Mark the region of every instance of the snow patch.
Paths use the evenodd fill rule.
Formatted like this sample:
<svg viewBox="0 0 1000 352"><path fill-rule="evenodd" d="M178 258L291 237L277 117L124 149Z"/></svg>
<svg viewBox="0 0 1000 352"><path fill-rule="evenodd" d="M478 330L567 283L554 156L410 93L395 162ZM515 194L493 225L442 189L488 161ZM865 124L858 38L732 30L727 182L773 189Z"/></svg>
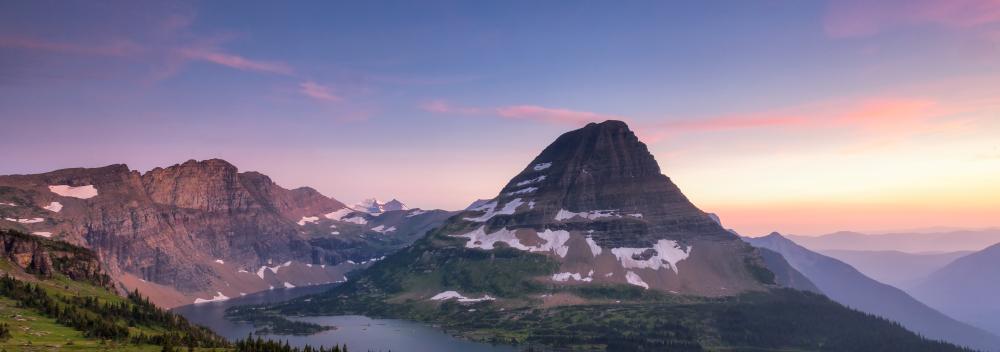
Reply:
<svg viewBox="0 0 1000 352"><path fill-rule="evenodd" d="M390 228L385 228L383 224L378 226L371 229L371 230L385 234L386 233L396 231L396 227L394 226L388 227Z"/></svg>
<svg viewBox="0 0 1000 352"><path fill-rule="evenodd" d="M576 280L574 281L591 282L593 279L593 275L594 271L590 269L590 272L585 276L578 273L571 273L567 272L557 273L552 275L552 280L559 282L565 282L571 279Z"/></svg>
<svg viewBox="0 0 1000 352"><path fill-rule="evenodd" d="M634 285L642 287L646 289L650 289L647 283L645 283L639 275L629 270L626 274L626 279L628 283Z"/></svg>
<svg viewBox="0 0 1000 352"><path fill-rule="evenodd" d="M515 213L516 209L524 203L521 198L515 198L504 205L502 209L496 211L497 202L491 202L483 205L475 209L471 209L474 211L486 211L484 214L478 217L470 218L463 218L467 221L480 222L484 222L498 215L510 215Z"/></svg>
<svg viewBox="0 0 1000 352"><path fill-rule="evenodd" d="M355 214L354 216L343 219L341 221L352 223L360 225L365 225L369 221L359 214Z"/></svg>
<svg viewBox="0 0 1000 352"><path fill-rule="evenodd" d="M296 287L292 284L288 282L284 282L284 284L283 282L284 288L294 288Z"/></svg>
<svg viewBox="0 0 1000 352"><path fill-rule="evenodd" d="M314 216L310 217L303 217L296 223L300 226L304 226L307 223L313 223L319 220L319 218Z"/></svg>
<svg viewBox="0 0 1000 352"><path fill-rule="evenodd" d="M587 236L586 238L586 242L592 253L594 257L596 257L602 253L602 247L601 247L595 242L591 236Z"/></svg>
<svg viewBox="0 0 1000 352"><path fill-rule="evenodd" d="M505 195L507 196L511 196L523 194L531 193L537 190L539 188L535 187L528 187L523 189L506 193Z"/></svg>
<svg viewBox="0 0 1000 352"><path fill-rule="evenodd" d="M240 269L236 272L239 273L250 273L246 270L244 269Z"/></svg>
<svg viewBox="0 0 1000 352"><path fill-rule="evenodd" d="M581 217L587 219L592 220L605 217L616 217L617 210L595 210L583 212L573 212L562 209L560 209L555 216L555 220L560 221L571 219L577 217Z"/></svg>
<svg viewBox="0 0 1000 352"><path fill-rule="evenodd" d="M541 171L551 167L552 163L550 162L543 162L545 163L540 163L533 166L533 169L536 171Z"/></svg>
<svg viewBox="0 0 1000 352"><path fill-rule="evenodd" d="M516 186L524 186L529 184L536 183L543 181L546 179L546 175L541 175L541 176L531 179L523 181L517 183Z"/></svg>
<svg viewBox="0 0 1000 352"><path fill-rule="evenodd" d="M12 203L8 203L0 202L0 205L11 206L17 206L16 204Z"/></svg>
<svg viewBox="0 0 1000 352"><path fill-rule="evenodd" d="M273 267L263 266L257 270L256 275L262 279L264 279L264 276L265 270L269 270L273 272L271 273L277 274L280 268L285 267L287 267L291 265L291 261L288 261L280 265L274 266Z"/></svg>
<svg viewBox="0 0 1000 352"><path fill-rule="evenodd" d="M338 231L333 231L332 230L331 235L338 235L341 233Z"/></svg>
<svg viewBox="0 0 1000 352"><path fill-rule="evenodd" d="M63 207L62 203L56 202L51 202L50 204L42 208L53 212L60 212Z"/></svg>
<svg viewBox="0 0 1000 352"><path fill-rule="evenodd" d="M444 291L430 298L430 300L441 301L443 300L456 299L460 302L466 303L486 301L491 301L496 299L487 294L480 298L472 298L466 297L455 291Z"/></svg>
<svg viewBox="0 0 1000 352"><path fill-rule="evenodd" d="M5 218L5 220L25 224L29 224L43 222L44 220L45 219L41 218L23 219L19 218Z"/></svg>
<svg viewBox="0 0 1000 352"><path fill-rule="evenodd" d="M98 191L93 185L89 185L74 187L67 185L50 185L48 187L51 192L64 197L70 197L82 199L88 199L98 195Z"/></svg>
<svg viewBox="0 0 1000 352"><path fill-rule="evenodd" d="M333 220L341 220L348 215L354 212L354 210L349 208L343 208L323 215L325 218Z"/></svg>
<svg viewBox="0 0 1000 352"><path fill-rule="evenodd" d="M428 212L420 209L413 209L415 210L411 210L407 215L404 216L408 218L420 215L427 213Z"/></svg>
<svg viewBox="0 0 1000 352"><path fill-rule="evenodd" d="M226 264L223 262L225 261L221 259L217 259L213 261L216 263L221 264Z"/></svg>
<svg viewBox="0 0 1000 352"><path fill-rule="evenodd" d="M688 257L691 247L686 250L682 250L676 241L661 239L653 247L647 248L614 248L610 250L618 259L624 268L649 268L655 270L665 267L670 269L677 273L677 269L676 264ZM655 250L656 254L645 260L637 259L635 257L650 249Z"/></svg>
<svg viewBox="0 0 1000 352"><path fill-rule="evenodd" d="M32 232L33 235L49 238L53 235L52 234L51 232Z"/></svg>
<svg viewBox="0 0 1000 352"><path fill-rule="evenodd" d="M198 304L210 302L225 301L229 299L229 297L225 296L225 295L218 291L217 290L217 295L213 297L210 299L206 299L196 298L194 301L195 304Z"/></svg>
<svg viewBox="0 0 1000 352"><path fill-rule="evenodd" d="M509 247L521 250L533 252L552 252L564 258L568 252L569 248L567 245L570 236L568 231L560 230L555 231L546 229L545 231L536 233L545 242L536 246L529 246L522 244L516 235L516 230L509 230L505 228L489 234L485 233L485 225L476 230L462 235L455 236L469 239L465 246L467 248L476 248L488 250L494 249L496 243L501 242L506 243Z"/></svg>

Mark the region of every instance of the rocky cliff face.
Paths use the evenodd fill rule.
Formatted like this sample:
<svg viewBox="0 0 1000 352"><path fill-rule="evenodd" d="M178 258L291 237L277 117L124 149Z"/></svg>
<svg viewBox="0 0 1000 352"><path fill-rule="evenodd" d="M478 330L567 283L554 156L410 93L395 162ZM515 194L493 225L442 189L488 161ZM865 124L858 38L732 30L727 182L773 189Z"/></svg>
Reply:
<svg viewBox="0 0 1000 352"><path fill-rule="evenodd" d="M0 260L7 260L14 267L1 271L18 277L19 271L37 276L44 279L51 278L57 273L64 275L75 281L82 281L105 287L111 287L111 279L102 271L100 262L95 254L84 249L61 242L48 240L19 232L6 230L0 230Z"/></svg>
<svg viewBox="0 0 1000 352"><path fill-rule="evenodd" d="M388 241L398 236L413 237L410 233L379 233L365 223L346 221L352 213L345 205L310 188L284 189L264 175L254 172L241 172L227 161L216 160L190 161L140 174L121 164L91 169L66 169L38 175L0 176L0 227L13 228L91 248L100 256L113 277L128 288L139 288L159 304L167 306L190 303L196 298L228 297L271 288L323 283L342 280L345 272L360 267L362 262L383 256L410 243L403 241ZM443 218L443 212L429 212L407 220ZM365 239L364 233L378 233L381 238ZM328 237L341 235L339 241L328 241ZM340 231L332 230L339 225L346 228Z"/></svg>

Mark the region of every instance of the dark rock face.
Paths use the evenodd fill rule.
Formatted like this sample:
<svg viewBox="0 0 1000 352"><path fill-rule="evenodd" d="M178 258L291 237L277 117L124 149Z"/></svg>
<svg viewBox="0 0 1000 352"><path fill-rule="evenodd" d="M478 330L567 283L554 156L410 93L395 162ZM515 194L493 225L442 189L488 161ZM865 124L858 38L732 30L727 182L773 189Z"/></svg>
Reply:
<svg viewBox="0 0 1000 352"><path fill-rule="evenodd" d="M607 221L596 228L589 226L597 243L608 246L649 246L659 238L686 239L697 237L717 237L723 240L734 240L736 236L723 230L711 217L694 206L668 177L662 174L658 164L647 148L622 121L607 121L602 123L592 123L580 129L564 134L546 148L519 174L506 185L498 198L502 202L528 195L535 200L534 210L517 219L517 224L525 226L552 225L559 211L578 212L609 210L621 215L635 215L622 221ZM570 229L573 225L561 225Z"/></svg>

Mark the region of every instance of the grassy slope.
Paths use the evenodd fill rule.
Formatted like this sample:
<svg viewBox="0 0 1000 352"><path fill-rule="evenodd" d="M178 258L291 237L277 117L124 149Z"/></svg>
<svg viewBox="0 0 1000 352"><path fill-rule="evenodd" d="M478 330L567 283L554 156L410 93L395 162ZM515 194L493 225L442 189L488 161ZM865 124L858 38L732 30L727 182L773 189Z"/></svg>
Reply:
<svg viewBox="0 0 1000 352"><path fill-rule="evenodd" d="M130 344L127 340L119 341L106 341L85 336L83 332L58 323L54 318L47 316L35 308L26 307L10 297L0 295L0 322L8 323L12 338L0 341L0 351L28 351L57 349L72 351L161 351L161 346L146 344L140 345ZM128 298L120 296L106 288L82 281L75 281L56 271L50 278L42 278L23 271L5 258L0 258L0 276L10 274L19 281L31 283L43 289L48 296L54 298L61 307L75 307L70 300L76 297L96 297L99 303L128 304L135 307ZM24 238L42 243L49 249L72 252L84 257L93 255L89 251L65 243L37 238L25 234ZM129 336L141 334L152 336L159 335L169 331L165 326L147 325L129 326ZM89 316L108 319L101 312L75 306ZM201 351L222 350L209 348L196 348ZM118 321L119 324L128 325L123 321Z"/></svg>

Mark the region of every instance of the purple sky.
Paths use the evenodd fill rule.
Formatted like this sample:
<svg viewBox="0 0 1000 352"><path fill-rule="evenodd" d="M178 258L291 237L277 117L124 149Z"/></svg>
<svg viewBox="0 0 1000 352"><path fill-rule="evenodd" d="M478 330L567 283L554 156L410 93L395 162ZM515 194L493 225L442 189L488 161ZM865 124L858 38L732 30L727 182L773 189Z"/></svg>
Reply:
<svg viewBox="0 0 1000 352"><path fill-rule="evenodd" d="M1000 194L1000 0L848 1L536 2L264 2L8 1L0 4L0 174L44 172L60 168L124 163L143 171L192 159L225 158L245 170L260 170L288 188L307 185L348 203L368 197L398 198L415 207L457 209L477 198L488 198L559 134L593 120L625 119L649 145L664 170L702 209L719 213L728 226L755 236L773 230L810 234L846 229L871 231L936 226L995 227Z"/></svg>

